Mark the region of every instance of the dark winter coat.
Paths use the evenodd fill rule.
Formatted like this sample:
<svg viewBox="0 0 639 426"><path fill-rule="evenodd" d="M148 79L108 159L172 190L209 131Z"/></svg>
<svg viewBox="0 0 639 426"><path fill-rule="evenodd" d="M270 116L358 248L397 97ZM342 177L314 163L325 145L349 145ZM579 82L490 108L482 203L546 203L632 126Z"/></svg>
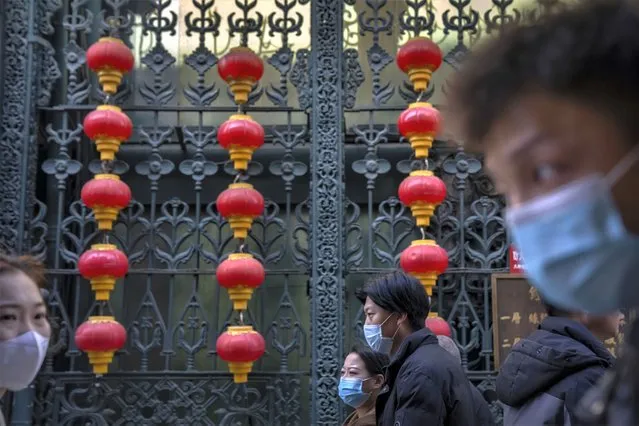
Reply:
<svg viewBox="0 0 639 426"><path fill-rule="evenodd" d="M436 426L440 425L479 426L474 415L474 407L470 384L465 375L459 362L444 349L439 346L436 336L429 330L425 328L408 336L392 359L386 373L387 390L379 395L376 403L377 423L381 426Z"/></svg>
<svg viewBox="0 0 639 426"><path fill-rule="evenodd" d="M601 342L581 323L562 317L547 317L536 331L515 345L500 370L496 383L497 396L504 405L504 426L519 425L533 426L550 425L573 426L581 423L577 417L579 402L586 392L595 385L608 368L612 366L614 358Z"/></svg>
<svg viewBox="0 0 639 426"><path fill-rule="evenodd" d="M494 426L494 419L489 407L488 403L482 394L475 386L471 386L471 390L474 407L474 414L476 419L481 426Z"/></svg>

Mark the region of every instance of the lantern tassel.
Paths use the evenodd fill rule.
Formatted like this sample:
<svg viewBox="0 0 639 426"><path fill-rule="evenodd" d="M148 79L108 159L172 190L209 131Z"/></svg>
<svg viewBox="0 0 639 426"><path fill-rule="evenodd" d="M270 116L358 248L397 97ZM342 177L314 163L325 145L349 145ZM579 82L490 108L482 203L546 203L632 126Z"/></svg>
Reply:
<svg viewBox="0 0 639 426"><path fill-rule="evenodd" d="M235 169L243 171L247 170L249 161L252 159L253 152L256 151L252 148L237 146L232 146L229 150L230 155L230 159L233 161Z"/></svg>
<svg viewBox="0 0 639 426"><path fill-rule="evenodd" d="M418 159L423 159L427 158L429 154L429 150L433 144L434 136L431 134L423 134L421 135L414 135L409 137L409 142L411 146L415 153L415 157Z"/></svg>
<svg viewBox="0 0 639 426"><path fill-rule="evenodd" d="M252 370L253 362L229 362L229 370L233 375L235 384L248 383L248 375Z"/></svg>
<svg viewBox="0 0 639 426"><path fill-rule="evenodd" d="M121 143L121 141L115 138L107 137L100 137L95 140L96 148L100 155L100 161L112 161L115 159L115 155L119 150Z"/></svg>
<svg viewBox="0 0 639 426"><path fill-rule="evenodd" d="M252 227L253 217L247 216L234 216L227 218L230 226L234 233L234 238L239 239L246 239L248 235L248 230Z"/></svg>
<svg viewBox="0 0 639 426"><path fill-rule="evenodd" d="M113 359L114 353L113 351L90 351L87 352L89 359L90 364L93 366L93 370L94 374L99 375L103 375L108 373L108 368Z"/></svg>
<svg viewBox="0 0 639 426"><path fill-rule="evenodd" d="M231 91L234 95L235 102L239 105L246 104L248 101L248 97L252 89L253 85L252 81L247 79L248 80L235 80L230 82Z"/></svg>
<svg viewBox="0 0 639 426"><path fill-rule="evenodd" d="M92 289L95 293L95 301L105 301L109 300L110 292L115 288L116 278L108 276L104 276L100 277L92 278L90 281Z"/></svg>
<svg viewBox="0 0 639 426"><path fill-rule="evenodd" d="M116 207L109 207L97 206L93 208L95 218L98 223L98 229L105 231L111 231L113 227L113 222L115 222L117 218L120 210Z"/></svg>
<svg viewBox="0 0 639 426"><path fill-rule="evenodd" d="M414 68L409 70L408 75L410 80L413 84L414 90L416 92L421 92L426 90L428 86L430 80L432 76L432 70L428 68Z"/></svg>
<svg viewBox="0 0 639 426"><path fill-rule="evenodd" d="M121 71L111 68L104 68L98 71L98 78L99 82L102 87L104 92L110 95L114 95L117 91L118 88L121 83L123 75Z"/></svg>
<svg viewBox="0 0 639 426"><path fill-rule="evenodd" d="M416 219L416 223L418 227L428 227L430 224L430 219L433 215L435 210L435 205L431 203L422 203L418 202L411 205L410 208L413 215Z"/></svg>
<svg viewBox="0 0 639 426"><path fill-rule="evenodd" d="M233 309L239 311L246 310L248 306L248 302L251 298L254 291L254 288L240 286L240 287L229 288L228 291L229 297L233 303Z"/></svg>

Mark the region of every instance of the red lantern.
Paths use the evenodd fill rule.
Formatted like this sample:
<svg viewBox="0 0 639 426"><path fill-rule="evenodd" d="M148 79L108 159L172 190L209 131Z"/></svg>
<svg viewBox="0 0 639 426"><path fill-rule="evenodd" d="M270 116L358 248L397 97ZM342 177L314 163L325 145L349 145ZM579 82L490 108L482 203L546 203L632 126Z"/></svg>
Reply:
<svg viewBox="0 0 639 426"><path fill-rule="evenodd" d="M405 43L397 52L396 59L398 66L403 72L408 74L409 78L413 84L414 90L418 92L426 90L433 72L437 70L441 65L442 61L442 53L438 45L428 38L420 37L416 37Z"/></svg>
<svg viewBox="0 0 639 426"><path fill-rule="evenodd" d="M92 316L85 322L78 327L75 334L75 341L78 348L87 353L95 374L101 375L108 373L108 366L112 361L115 352L123 348L126 341L126 331L123 326L116 321L113 316Z"/></svg>
<svg viewBox="0 0 639 426"><path fill-rule="evenodd" d="M120 107L109 105L99 105L96 110L88 114L83 123L85 133L90 139L94 140L102 161L112 161L119 148L120 144L131 137L133 126L131 121L127 115L121 112Z"/></svg>
<svg viewBox="0 0 639 426"><path fill-rule="evenodd" d="M104 92L111 95L115 94L124 74L131 71L134 65L134 57L132 51L125 45L123 41L116 38L108 37L101 38L88 49L86 53L86 58L89 68L98 73L99 82L102 86Z"/></svg>
<svg viewBox="0 0 639 426"><path fill-rule="evenodd" d="M432 146L434 139L438 133L440 128L440 114L438 110L433 108L431 104L423 102L417 102L409 105L408 109L404 110L399 117L397 122L399 133L409 140L411 147L415 152L415 158L428 158L428 151Z"/></svg>
<svg viewBox="0 0 639 426"><path fill-rule="evenodd" d="M254 219L262 214L264 209L264 199L260 193L254 189L252 185L245 183L233 183L217 197L217 208L223 218L227 219L234 233L234 238L241 239L245 239Z"/></svg>
<svg viewBox="0 0 639 426"><path fill-rule="evenodd" d="M265 353L265 341L263 337L250 326L229 326L226 332L222 333L219 337L216 343L216 350L220 358L228 363L230 372L233 374L235 383L246 383L248 380L248 374L252 369L252 364L260 358Z"/></svg>
<svg viewBox="0 0 639 426"><path fill-rule="evenodd" d="M410 207L413 215L416 219L417 226L422 227L430 226L430 218L434 213L435 208L444 201L447 192L445 183L439 178L433 175L431 171L425 170L412 171L411 173L400 185L398 193L401 202L405 205Z"/></svg>
<svg viewBox="0 0 639 426"><path fill-rule="evenodd" d="M264 71L264 67L261 58L250 49L246 47L235 47L218 61L218 71L221 78L229 84L237 104L243 104L248 102L248 96L254 84L262 78Z"/></svg>
<svg viewBox="0 0 639 426"><path fill-rule="evenodd" d="M78 268L81 275L86 279L90 280L91 285L93 290L96 294L94 299L104 301L109 300L109 294L114 288L116 280L123 277L127 274L129 265L126 255L111 244L93 244L91 249L83 253L78 262Z"/></svg>
<svg viewBox="0 0 639 426"><path fill-rule="evenodd" d="M223 123L218 130L218 140L221 146L230 151L230 159L234 162L235 169L240 170L246 170L251 159L253 152L264 144L265 133L263 128L260 124L253 120L251 116L242 114L231 115L229 120Z"/></svg>
<svg viewBox="0 0 639 426"><path fill-rule="evenodd" d="M84 185L81 192L81 196L82 200L87 207L93 209L95 218L98 223L99 230L112 230L113 223L117 218L119 211L128 206L131 200L131 191L128 185L120 180L119 176L111 174L98 174Z"/></svg>
<svg viewBox="0 0 639 426"><path fill-rule="evenodd" d="M259 287L264 282L265 276L265 271L261 263L255 259L252 255L244 253L233 253L217 267L216 276L219 284L228 290L229 296L233 303L234 310L245 310L255 288Z"/></svg>
<svg viewBox="0 0 639 426"><path fill-rule="evenodd" d="M448 256L446 250L438 246L434 240L414 240L411 244L400 256L400 267L407 273L416 277L425 288L429 297L432 296L432 289L436 284L437 276L445 271L448 266Z"/></svg>
<svg viewBox="0 0 639 426"><path fill-rule="evenodd" d="M440 336L438 335L446 336L452 339L452 331L450 326L447 321L440 317L438 317L436 313L432 313L425 321L425 327L431 330L435 335Z"/></svg>

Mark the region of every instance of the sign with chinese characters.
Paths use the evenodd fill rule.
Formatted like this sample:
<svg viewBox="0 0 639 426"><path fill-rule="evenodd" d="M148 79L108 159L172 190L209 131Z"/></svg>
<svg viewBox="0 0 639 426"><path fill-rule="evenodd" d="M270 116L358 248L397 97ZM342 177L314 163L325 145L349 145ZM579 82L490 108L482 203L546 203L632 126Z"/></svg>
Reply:
<svg viewBox="0 0 639 426"><path fill-rule="evenodd" d="M513 345L536 330L541 322L547 315L539 297L537 290L529 284L525 277L521 274L492 274L492 299L494 354L495 368L498 369L501 361L505 359ZM604 342L613 355L617 356L618 348L623 340L623 323L621 331L617 339L610 339Z"/></svg>
<svg viewBox="0 0 639 426"><path fill-rule="evenodd" d="M524 263L520 253L512 243L509 247L509 267L510 273L524 273Z"/></svg>

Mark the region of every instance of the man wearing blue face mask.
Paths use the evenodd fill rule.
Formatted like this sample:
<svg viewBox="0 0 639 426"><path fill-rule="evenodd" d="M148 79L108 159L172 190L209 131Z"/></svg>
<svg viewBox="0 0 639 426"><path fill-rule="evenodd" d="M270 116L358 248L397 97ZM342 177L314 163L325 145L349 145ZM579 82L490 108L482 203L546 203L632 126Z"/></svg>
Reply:
<svg viewBox="0 0 639 426"><path fill-rule="evenodd" d="M639 71L639 5L633 0L590 0L562 8L531 23L523 23L508 29L476 50L452 82L448 109L450 130L471 149L483 152L486 166L499 192L505 194L507 205L506 217L512 236L522 254L530 280L550 303L563 309L598 314L639 306L639 286L636 281L639 268ZM614 374L604 378L600 389L582 400L582 414L595 424L639 425L639 329L633 326L627 338L628 344Z"/></svg>
<svg viewBox="0 0 639 426"><path fill-rule="evenodd" d="M460 364L441 347L436 336L423 325L429 312L430 302L422 285L416 279L400 271L374 279L367 283L361 295L365 316L364 335L372 350L391 355L391 361L385 373L386 391L378 394L376 406L377 424L381 426L455 425L462 426L482 425L474 416L474 406L470 386Z"/></svg>

